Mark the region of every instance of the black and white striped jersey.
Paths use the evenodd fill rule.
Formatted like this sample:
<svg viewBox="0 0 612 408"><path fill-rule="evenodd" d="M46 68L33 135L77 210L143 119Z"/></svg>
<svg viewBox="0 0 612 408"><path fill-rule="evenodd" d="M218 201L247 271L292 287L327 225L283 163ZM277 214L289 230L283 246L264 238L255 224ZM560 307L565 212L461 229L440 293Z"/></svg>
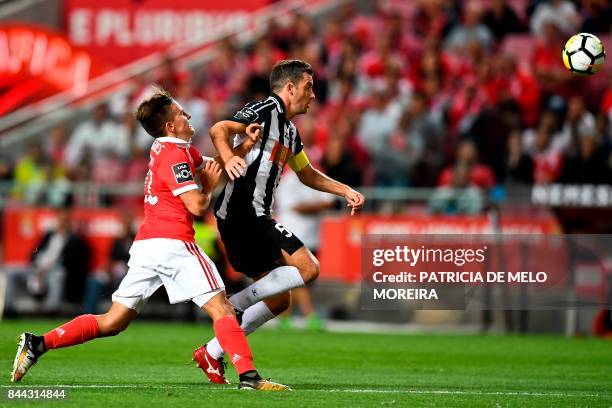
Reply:
<svg viewBox="0 0 612 408"><path fill-rule="evenodd" d="M259 123L262 127L260 139L244 158L248 167L245 175L233 181L229 180L226 184L215 205L215 213L218 218L225 220L247 219L253 217L270 216L274 193L278 185L285 163L289 164L294 171L299 171L309 164L298 132L294 124L286 119L284 103L278 95L273 93L266 99L261 101L248 103L228 120L239 122L244 124ZM234 148L241 142L240 136L236 135L234 139Z"/></svg>

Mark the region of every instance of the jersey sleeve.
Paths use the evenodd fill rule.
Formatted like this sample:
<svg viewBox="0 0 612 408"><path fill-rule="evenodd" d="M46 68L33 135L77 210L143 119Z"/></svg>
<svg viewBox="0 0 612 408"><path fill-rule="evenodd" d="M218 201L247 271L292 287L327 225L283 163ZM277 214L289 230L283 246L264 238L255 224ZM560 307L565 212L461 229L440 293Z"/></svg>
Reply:
<svg viewBox="0 0 612 408"><path fill-rule="evenodd" d="M306 167L310 164L310 162L303 148L303 144L299 135L296 128L296 139L293 148L293 154L291 158L287 162L293 171L297 173Z"/></svg>
<svg viewBox="0 0 612 408"><path fill-rule="evenodd" d="M193 162L194 167L196 171L200 170L204 167L205 163L203 156L200 153L194 146L190 146L188 152Z"/></svg>
<svg viewBox="0 0 612 408"><path fill-rule="evenodd" d="M249 124L258 123L260 124L264 122L270 114L270 110L268 106L264 104L262 105L258 102L249 102L243 107L226 120L237 122L248 126Z"/></svg>
<svg viewBox="0 0 612 408"><path fill-rule="evenodd" d="M170 151L163 156L158 169L160 173L158 176L161 181L167 186L174 196L177 196L183 193L192 190L199 188L194 179L192 167L189 159L184 152L179 149L175 149Z"/></svg>

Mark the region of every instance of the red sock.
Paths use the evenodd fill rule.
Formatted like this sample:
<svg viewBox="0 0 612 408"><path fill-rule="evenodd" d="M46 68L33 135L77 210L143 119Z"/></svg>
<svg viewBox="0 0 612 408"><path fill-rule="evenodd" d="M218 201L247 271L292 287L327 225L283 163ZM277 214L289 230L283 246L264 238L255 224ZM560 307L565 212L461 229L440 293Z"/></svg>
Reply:
<svg viewBox="0 0 612 408"><path fill-rule="evenodd" d="M252 354L244 333L234 316L226 316L214 322L213 326L215 334L221 346L230 359L239 375L249 371L255 370Z"/></svg>
<svg viewBox="0 0 612 408"><path fill-rule="evenodd" d="M55 349L84 343L97 337L99 332L99 327L95 316L91 314L79 316L67 323L49 332L44 335L45 345L47 349Z"/></svg>

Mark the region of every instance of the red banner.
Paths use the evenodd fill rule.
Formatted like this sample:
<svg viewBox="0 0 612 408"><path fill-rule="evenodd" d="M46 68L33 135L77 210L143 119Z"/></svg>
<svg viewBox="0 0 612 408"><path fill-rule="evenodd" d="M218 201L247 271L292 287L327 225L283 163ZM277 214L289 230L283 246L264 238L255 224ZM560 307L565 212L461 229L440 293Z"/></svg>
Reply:
<svg viewBox="0 0 612 408"><path fill-rule="evenodd" d="M80 95L86 92L89 80L107 71L109 67L95 60L85 51L74 46L61 34L44 27L17 23L0 25L0 88L2 95L0 102L0 116L22 105L36 101L60 91L72 90L75 94Z"/></svg>
<svg viewBox="0 0 612 408"><path fill-rule="evenodd" d="M364 215L364 216L325 218L322 223L321 234L321 244L318 254L321 267L320 278L325 279L336 280L348 282L358 282L361 278L360 272L361 268L361 240L363 235L380 234L398 235L409 234L493 234L494 230L490 219L483 216L463 217L441 216L388 216ZM501 229L504 234L550 234L560 232L560 228L556 220L550 216L530 217L504 216L501 220Z"/></svg>
<svg viewBox="0 0 612 408"><path fill-rule="evenodd" d="M66 0L64 4L65 20L65 30L72 43L81 46L109 62L119 66L143 57L153 52L162 50L172 45L188 40L194 40L199 36L224 23L240 27L244 25L250 13L268 4L269 0L175 0L171 2L164 0L128 1L122 0Z"/></svg>

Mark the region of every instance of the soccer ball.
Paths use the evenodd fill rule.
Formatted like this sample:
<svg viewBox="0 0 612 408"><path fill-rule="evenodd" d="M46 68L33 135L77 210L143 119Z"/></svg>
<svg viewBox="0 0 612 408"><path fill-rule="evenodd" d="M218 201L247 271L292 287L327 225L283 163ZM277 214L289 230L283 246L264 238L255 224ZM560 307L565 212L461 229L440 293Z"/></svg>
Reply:
<svg viewBox="0 0 612 408"><path fill-rule="evenodd" d="M589 33L578 33L571 37L566 43L562 52L562 56L565 67L573 73L581 75L591 75L600 70L604 63L605 57L605 53L603 43L595 36Z"/></svg>

